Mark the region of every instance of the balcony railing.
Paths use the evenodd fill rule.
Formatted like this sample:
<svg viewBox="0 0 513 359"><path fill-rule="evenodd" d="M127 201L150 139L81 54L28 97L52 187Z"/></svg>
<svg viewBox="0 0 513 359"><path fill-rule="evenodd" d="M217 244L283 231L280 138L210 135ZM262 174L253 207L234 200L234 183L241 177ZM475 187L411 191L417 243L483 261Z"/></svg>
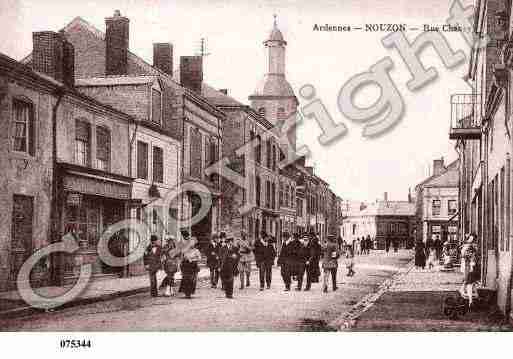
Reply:
<svg viewBox="0 0 513 359"><path fill-rule="evenodd" d="M477 140L481 138L481 98L479 94L455 94L451 96L451 124L449 136L450 140Z"/></svg>

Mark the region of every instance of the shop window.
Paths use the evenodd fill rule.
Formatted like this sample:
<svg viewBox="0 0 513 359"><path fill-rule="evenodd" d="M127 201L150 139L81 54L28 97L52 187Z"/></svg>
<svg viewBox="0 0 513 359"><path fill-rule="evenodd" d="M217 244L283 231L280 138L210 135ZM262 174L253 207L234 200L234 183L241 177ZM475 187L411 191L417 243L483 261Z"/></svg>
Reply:
<svg viewBox="0 0 513 359"><path fill-rule="evenodd" d="M96 134L97 142L96 147L97 145L97 153L96 157L97 161L97 168L106 171L110 171L110 159L111 139L110 132L107 128L101 127L97 127Z"/></svg>
<svg viewBox="0 0 513 359"><path fill-rule="evenodd" d="M137 178L144 179L148 179L148 144L144 142L140 141L138 141L137 146Z"/></svg>
<svg viewBox="0 0 513 359"><path fill-rule="evenodd" d="M441 201L439 200L433 200L432 203L432 215L435 216L440 216L441 212Z"/></svg>
<svg viewBox="0 0 513 359"><path fill-rule="evenodd" d="M154 89L152 89L152 122L153 122L160 125L162 124L162 96L160 92Z"/></svg>
<svg viewBox="0 0 513 359"><path fill-rule="evenodd" d="M75 133L75 160L78 165L85 166L89 166L90 150L90 144L91 130L90 125L88 122L81 120L76 120Z"/></svg>
<svg viewBox="0 0 513 359"><path fill-rule="evenodd" d="M13 147L14 151L26 153L32 156L35 154L35 135L34 112L32 103L16 99L13 102L13 122L14 126L13 133Z"/></svg>

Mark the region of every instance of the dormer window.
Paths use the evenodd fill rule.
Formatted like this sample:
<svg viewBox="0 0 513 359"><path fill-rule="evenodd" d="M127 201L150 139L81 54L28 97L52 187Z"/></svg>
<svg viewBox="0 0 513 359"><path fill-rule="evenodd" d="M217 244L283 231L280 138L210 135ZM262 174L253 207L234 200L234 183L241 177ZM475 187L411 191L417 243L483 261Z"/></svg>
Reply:
<svg viewBox="0 0 513 359"><path fill-rule="evenodd" d="M261 115L263 117L267 116L266 115L266 109L263 107L261 107L261 109L260 107L258 111L259 115Z"/></svg>
<svg viewBox="0 0 513 359"><path fill-rule="evenodd" d="M154 89L152 89L152 114L151 121L156 124L161 125L162 123L162 93Z"/></svg>

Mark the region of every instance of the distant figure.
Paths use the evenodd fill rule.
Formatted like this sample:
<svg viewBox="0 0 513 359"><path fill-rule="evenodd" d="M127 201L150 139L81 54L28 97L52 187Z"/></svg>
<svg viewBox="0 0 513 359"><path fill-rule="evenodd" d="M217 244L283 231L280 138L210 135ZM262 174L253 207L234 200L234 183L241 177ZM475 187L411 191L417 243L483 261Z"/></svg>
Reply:
<svg viewBox="0 0 513 359"><path fill-rule="evenodd" d="M281 248L278 260L278 264L281 268L281 273L283 281L285 285L285 291L290 291L291 282L294 270L295 257L297 250L297 244L291 236L286 232L283 235L284 241Z"/></svg>
<svg viewBox="0 0 513 359"><path fill-rule="evenodd" d="M477 251L476 246L474 242L476 236L473 232L472 234L468 235L466 240L462 247L461 252L461 265L460 269L464 276L462 286L460 290L464 298L468 299L469 309L472 309L473 299L476 295L474 292L474 283L478 280L477 263Z"/></svg>
<svg viewBox="0 0 513 359"><path fill-rule="evenodd" d="M165 289L164 296L174 296L174 277L179 268L181 254L175 251L176 247L176 239L170 235L166 237L166 243L162 250L162 260L163 268L166 274L166 276L162 282L160 287Z"/></svg>
<svg viewBox="0 0 513 359"><path fill-rule="evenodd" d="M323 250L322 266L323 268L323 292L326 293L328 292L328 278L331 274L333 292L338 289L337 284L337 278L338 260L340 253L338 246L334 237L328 237L328 242L322 243L321 246Z"/></svg>
<svg viewBox="0 0 513 359"><path fill-rule="evenodd" d="M352 247L349 247L347 251L346 252L346 257L348 260L346 265L347 271L348 269L347 276L354 276L355 273L354 268L354 252Z"/></svg>
<svg viewBox="0 0 513 359"><path fill-rule="evenodd" d="M226 298L233 299L233 294L234 278L237 273L240 256L238 248L233 244L233 238L231 237L226 239L226 249L223 253L223 255L221 258L221 267L220 274L223 285L224 291L225 289Z"/></svg>
<svg viewBox="0 0 513 359"><path fill-rule="evenodd" d="M144 265L146 270L148 271L150 283L150 291L152 297L158 297L158 290L156 274L161 268L161 263L162 249L159 243L159 238L155 235L151 235L150 239L150 243L146 249L143 258Z"/></svg>
<svg viewBox="0 0 513 359"><path fill-rule="evenodd" d="M394 249L394 253L397 253L398 251L399 245L399 241L397 237L394 237L392 241L393 249Z"/></svg>
<svg viewBox="0 0 513 359"><path fill-rule="evenodd" d="M310 291L312 283L318 283L320 275L319 263L322 249L316 236L310 236L308 244L308 250L309 254L306 263L306 271L307 281L305 291Z"/></svg>
<svg viewBox="0 0 513 359"><path fill-rule="evenodd" d="M211 288L216 288L219 280L219 270L220 262L219 251L221 246L218 240L218 234L213 234L211 239L206 248L207 265L210 271L210 280Z"/></svg>
<svg viewBox="0 0 513 359"><path fill-rule="evenodd" d="M371 248L372 250L373 242L370 235L368 234L366 238L366 244L367 254L370 254Z"/></svg>
<svg viewBox="0 0 513 359"><path fill-rule="evenodd" d="M391 239L389 234L387 234L385 238L385 250L388 255L389 252L391 243Z"/></svg>
<svg viewBox="0 0 513 359"><path fill-rule="evenodd" d="M272 269L276 255L276 251L274 247L273 243L270 242L268 237L265 232L262 232L261 236L257 238L254 244L254 254L256 265L259 269L260 291L264 291L264 286L267 285L267 289L270 289L272 280Z"/></svg>
<svg viewBox="0 0 513 359"><path fill-rule="evenodd" d="M420 240L418 240L415 245L415 265L417 269L424 269L426 264L426 260L425 249L424 243Z"/></svg>
<svg viewBox="0 0 513 359"><path fill-rule="evenodd" d="M241 233L241 240L239 243L239 251L240 257L238 271L239 269L240 281L240 290L244 289L244 283L246 280L246 287L250 286L251 263L253 260L253 247L250 242L245 233Z"/></svg>

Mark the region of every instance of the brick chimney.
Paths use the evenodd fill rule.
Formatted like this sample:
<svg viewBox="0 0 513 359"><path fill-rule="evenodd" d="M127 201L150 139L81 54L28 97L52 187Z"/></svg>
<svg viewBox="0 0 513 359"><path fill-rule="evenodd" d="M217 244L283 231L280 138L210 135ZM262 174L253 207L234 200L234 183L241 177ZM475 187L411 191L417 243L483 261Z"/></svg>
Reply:
<svg viewBox="0 0 513 359"><path fill-rule="evenodd" d="M383 197L385 202L388 202L388 192L384 192L384 193Z"/></svg>
<svg viewBox="0 0 513 359"><path fill-rule="evenodd" d="M153 66L157 68L167 74L171 76L173 75L173 45L170 43L153 43Z"/></svg>
<svg viewBox="0 0 513 359"><path fill-rule="evenodd" d="M126 75L128 71L128 58L129 36L129 19L122 16L119 10L115 10L113 17L105 18L106 28L106 75Z"/></svg>
<svg viewBox="0 0 513 359"><path fill-rule="evenodd" d="M33 32L33 55L32 66L34 70L49 76L58 81L70 87L74 87L74 48L72 44L66 40L64 34L51 31Z"/></svg>
<svg viewBox="0 0 513 359"><path fill-rule="evenodd" d="M442 173L445 168L444 163L444 161L443 156L441 159L437 159L433 161L433 175L436 176Z"/></svg>
<svg viewBox="0 0 513 359"><path fill-rule="evenodd" d="M182 86L187 88L197 93L201 93L201 89L203 78L203 60L202 56L180 56L180 82Z"/></svg>

